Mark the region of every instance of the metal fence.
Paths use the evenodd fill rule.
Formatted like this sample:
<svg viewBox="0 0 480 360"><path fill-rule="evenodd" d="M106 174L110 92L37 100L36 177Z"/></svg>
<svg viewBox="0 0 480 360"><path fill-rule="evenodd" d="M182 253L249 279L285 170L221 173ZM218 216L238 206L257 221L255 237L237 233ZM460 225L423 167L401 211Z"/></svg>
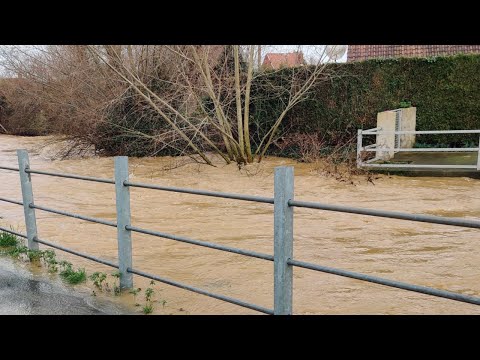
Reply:
<svg viewBox="0 0 480 360"><path fill-rule="evenodd" d="M115 180L35 170L30 168L28 153L24 150L17 150L19 169L0 165L0 169L19 172L23 201L0 198L1 201L23 206L25 215L26 235L0 226L0 230L26 238L30 249L38 249L38 243L119 269L120 273L120 288L125 289L133 287L133 274L137 275L267 314L284 315L293 313L292 297L293 293L293 268L298 267L378 284L391 287L458 301L471 304L480 305L480 297L476 297L397 281L351 271L314 264L293 257L293 208L306 208L420 222L432 223L480 229L480 221L370 209L313 202L298 201L294 199L294 176L293 167L276 167L274 175L274 197L265 197L162 186L149 184L129 182L128 157L115 157ZM130 214L130 191L131 187L232 199L272 204L274 208L274 255L250 251L141 228L132 225ZM140 270L132 264L132 232L141 233L250 257L274 262L274 294L273 309L264 307L201 289ZM117 221L113 222L105 220L57 210L34 204L31 174L60 177L111 184L115 185L116 197ZM117 228L118 252L118 264L67 248L40 238L37 233L35 210L39 210L75 218Z"/></svg>
<svg viewBox="0 0 480 360"><path fill-rule="evenodd" d="M400 135L433 134L480 134L480 130L446 130L424 131L385 131L380 127L364 130L359 129L357 136L357 167L368 168L402 168L407 169L411 168L432 169L453 169L480 170L480 138L478 147L468 148L400 148ZM379 160L376 155L379 152L393 152L391 153L405 152L478 152L477 163L472 165L464 164L458 165L452 164L437 165L429 164L406 164L384 163L373 163ZM394 147L390 148L385 146L380 146L376 143L367 146L363 146L363 137L370 135L378 135L380 134L395 134ZM375 152L375 157L365 161L363 160L364 154L369 152Z"/></svg>

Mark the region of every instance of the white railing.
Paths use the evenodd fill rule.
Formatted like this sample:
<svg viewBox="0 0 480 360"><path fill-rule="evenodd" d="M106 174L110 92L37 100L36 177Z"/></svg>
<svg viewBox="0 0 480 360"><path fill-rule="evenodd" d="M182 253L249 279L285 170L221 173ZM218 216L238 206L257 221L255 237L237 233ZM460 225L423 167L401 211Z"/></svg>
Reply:
<svg viewBox="0 0 480 360"><path fill-rule="evenodd" d="M427 134L480 134L480 130L452 130L406 131L382 131L381 127L364 130L359 129L357 135L357 168L420 168L445 169L457 169L480 170L480 137L478 147L460 148L400 148L396 147L392 148L382 145L380 148L377 143L365 146L363 146L363 136L385 134L405 135L408 134L414 135ZM451 165L415 164L373 163L381 160L376 155L379 152L391 152L395 153L400 152L478 152L477 164L467 165ZM376 157L368 160L363 160L364 154L369 152L374 152Z"/></svg>

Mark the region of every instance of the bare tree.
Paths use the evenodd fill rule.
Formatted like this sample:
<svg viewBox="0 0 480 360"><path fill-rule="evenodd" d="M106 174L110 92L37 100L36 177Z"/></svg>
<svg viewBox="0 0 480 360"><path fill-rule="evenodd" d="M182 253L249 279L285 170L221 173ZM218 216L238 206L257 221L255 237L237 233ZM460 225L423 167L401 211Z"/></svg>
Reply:
<svg viewBox="0 0 480 360"><path fill-rule="evenodd" d="M265 46L251 45L180 46L134 45L96 45L92 46L50 46L36 47L27 51L21 46L0 49L0 56L5 67L18 77L29 80L29 86L24 92L30 101L35 98L48 120L48 125L56 132L66 134L82 143L98 144L100 140L108 136L109 129L116 129L127 140L146 140L154 144L152 154L167 148L175 149L177 154L194 154L206 164L213 164L208 152L212 152L229 164L233 161L239 164L261 161L274 141L288 112L306 98L317 82L326 77L323 47L319 47L313 65L294 64L291 69L272 69L267 71L260 66L262 54L273 49ZM283 104L278 116L269 121L269 127L261 137L255 140L250 132L252 124L252 104L256 103L259 84L265 88L269 97L281 99ZM122 120L122 114L112 113L111 109L123 101L135 97L139 120L132 124ZM146 115L153 113L157 123L155 132L143 130L138 124ZM275 72L281 72L282 82L275 82Z"/></svg>
<svg viewBox="0 0 480 360"><path fill-rule="evenodd" d="M259 50L258 46L171 46L155 47L156 51L167 52L176 57L175 65L177 74L175 87L188 91L188 98L194 102L201 111L194 114L186 112L171 103L179 97L169 97L154 91L150 84L165 81L151 73L150 78L145 78L139 69L132 69L122 57L118 50L106 45L107 57L103 56L97 47L89 46L89 50L106 64L116 76L130 86L151 105L166 122L173 128L206 163L211 164L204 152L192 142L188 134L177 125L176 120L180 118L182 125L192 130L195 136L201 138L204 142L227 162L250 163L256 159L260 161L264 157L285 117L294 106L304 100L314 85L325 76L324 50L318 54L316 63L307 68L302 65L285 73L288 78L281 86L266 82L273 96L282 96L288 98L281 112L253 151L249 129L250 121L250 108L252 101L251 92L252 82L272 75L260 69L254 70L255 60ZM212 127L220 133L226 154L215 144L210 134L205 133L198 124L205 124L204 119ZM206 109L205 96L213 103L213 109ZM161 107L165 107L169 112L163 111Z"/></svg>

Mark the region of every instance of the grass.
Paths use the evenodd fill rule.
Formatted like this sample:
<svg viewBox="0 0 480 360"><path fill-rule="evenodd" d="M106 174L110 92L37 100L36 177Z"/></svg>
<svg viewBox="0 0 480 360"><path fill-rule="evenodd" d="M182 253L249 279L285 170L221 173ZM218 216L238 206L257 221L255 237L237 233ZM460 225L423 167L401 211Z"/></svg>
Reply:
<svg viewBox="0 0 480 360"><path fill-rule="evenodd" d="M8 255L13 257L14 258L19 258L22 254L26 254L28 250L28 249L26 246L22 245L16 245L18 246L10 247L5 253Z"/></svg>
<svg viewBox="0 0 480 360"><path fill-rule="evenodd" d="M16 235L2 231L1 233L0 231L0 247L14 247L18 245L20 243L19 242Z"/></svg>
<svg viewBox="0 0 480 360"><path fill-rule="evenodd" d="M153 311L153 306L152 304L148 304L144 306L142 310L144 314L151 314Z"/></svg>
<svg viewBox="0 0 480 360"><path fill-rule="evenodd" d="M30 262L38 261L43 258L44 252L40 250L33 250L27 249L26 254Z"/></svg>
<svg viewBox="0 0 480 360"><path fill-rule="evenodd" d="M60 271L60 276L66 281L71 284L78 284L86 281L87 277L85 269L80 269L74 270L72 264L68 262L64 261L60 262L62 269L61 273Z"/></svg>

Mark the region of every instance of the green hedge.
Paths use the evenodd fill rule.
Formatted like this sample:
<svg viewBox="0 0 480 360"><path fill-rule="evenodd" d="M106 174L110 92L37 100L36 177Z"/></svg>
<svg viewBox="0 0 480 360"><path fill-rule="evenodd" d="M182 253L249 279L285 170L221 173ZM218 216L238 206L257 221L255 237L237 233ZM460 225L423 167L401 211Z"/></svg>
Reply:
<svg viewBox="0 0 480 360"><path fill-rule="evenodd" d="M376 114L382 111L411 106L417 107L417 130L476 129L480 129L480 55L456 55L458 56L427 58L400 58L329 65L327 70L332 76L315 87L307 100L297 105L286 117L281 130L286 136L297 133L320 133L330 145L355 137L357 128L372 128L376 126ZM268 92L261 86L255 86L257 98L253 112L255 128L261 133L271 122L282 106L282 98L268 99ZM460 146L479 141L477 136L454 135L432 136L418 136L416 141L435 146L446 144ZM278 77L277 81L282 81L286 71L292 71L290 68L279 72L272 73L271 77ZM275 154L275 147L270 150Z"/></svg>

